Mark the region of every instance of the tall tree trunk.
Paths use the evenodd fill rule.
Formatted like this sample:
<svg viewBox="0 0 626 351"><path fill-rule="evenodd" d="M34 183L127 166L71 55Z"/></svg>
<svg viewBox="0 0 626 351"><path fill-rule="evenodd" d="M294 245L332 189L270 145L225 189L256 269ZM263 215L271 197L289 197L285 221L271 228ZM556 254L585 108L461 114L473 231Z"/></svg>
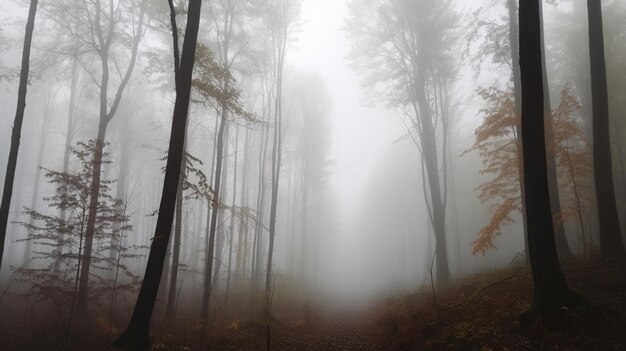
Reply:
<svg viewBox="0 0 626 351"><path fill-rule="evenodd" d="M117 89L113 103L109 106L109 86L110 78L109 55L112 41L100 39L101 45L98 50L102 67L101 78L99 86L100 90L99 103L99 124L92 164L92 176L90 190L90 198L88 219L85 237L83 256L83 264L81 268L77 300L77 308L79 312L85 312L87 307L87 298L93 246L100 193L103 153L108 125L116 113L124 91L132 75L136 61L140 38L143 33L144 3L140 5L139 19L137 27L137 31L134 35L129 65ZM98 1L98 7L94 21L96 26L100 25L101 8ZM110 22L109 39L114 35L113 30L114 22ZM115 16L112 2L109 17ZM96 31L101 30L98 26Z"/></svg>
<svg viewBox="0 0 626 351"><path fill-rule="evenodd" d="M233 247L234 243L234 233L236 212L235 208L237 191L237 174L238 152L239 132L239 128L237 125L236 129L234 145L234 161L233 166L234 170L233 183L233 190L231 204L230 217L229 238L228 242L229 248L227 270L227 278L225 296L224 305L224 309L227 313L228 309L229 298L231 282L231 275Z"/></svg>
<svg viewBox="0 0 626 351"><path fill-rule="evenodd" d="M241 211L241 217L239 221L238 234L238 242L236 256L236 263L234 279L237 286L241 286L245 273L247 261L248 249L248 219L249 213L247 201L248 191L248 164L249 142L249 132L246 128L245 133L243 149L243 157L241 181L240 203Z"/></svg>
<svg viewBox="0 0 626 351"><path fill-rule="evenodd" d="M274 132L274 137L272 155L272 186L270 210L269 237L269 244L266 274L265 287L264 306L265 316L268 322L271 308L272 280L272 270L275 236L278 199L278 194L282 153L282 85L282 74L284 59L284 49L280 62L277 84L275 109Z"/></svg>
<svg viewBox="0 0 626 351"><path fill-rule="evenodd" d="M0 268L2 261L4 248L7 228L9 212L11 205L11 198L12 194L19 147L26 103L26 99L28 80L30 57L31 46L37 8L38 0L31 0L27 22L25 30L25 36L22 57L19 87L18 94L17 108L14 122L8 161L4 184L2 200L0 207Z"/></svg>
<svg viewBox="0 0 626 351"><path fill-rule="evenodd" d="M211 221L213 216L217 215L217 212L213 208L214 202L213 199L207 202L206 224L205 237L205 245L204 250L205 258L203 282L203 301L207 294L206 281L212 279L212 271L208 269L213 266L207 261L213 259L214 246L214 238L211 238ZM214 184L215 170L216 162L218 137L221 127L220 123L221 117L217 114L215 118L214 133L212 155L212 159L210 171L211 173L209 183L212 187Z"/></svg>
<svg viewBox="0 0 626 351"><path fill-rule="evenodd" d="M266 125L261 141L262 145L260 154L259 155L259 179L258 186L257 209L257 214L254 238L252 267L251 288L252 303L253 307L258 289L259 280L261 279L262 265L263 261L262 252L263 233L265 229L264 223L265 213L265 199L266 193L265 178L266 174L265 169L268 147L269 139L269 127Z"/></svg>
<svg viewBox="0 0 626 351"><path fill-rule="evenodd" d="M546 49L544 35L543 6L543 2L540 2L541 28L542 62L542 80L544 95L544 114L546 135L548 148L547 149L547 167L551 209L553 216L554 227L557 252L561 260L571 260L573 256L567 242L564 225L561 214L561 209L558 180L557 165L555 155L556 146L555 131L555 127L553 121L546 61Z"/></svg>
<svg viewBox="0 0 626 351"><path fill-rule="evenodd" d="M575 295L568 287L560 265L555 242L553 217L551 213L547 169L544 116L544 97L542 75L542 61L540 0L525 0L520 3L520 59L522 86L522 134L524 169L524 183L525 187L529 251L534 283L534 298L532 308L523 314L520 321L524 325L528 325L541 316L546 317L558 312L562 306L571 306Z"/></svg>
<svg viewBox="0 0 626 351"><path fill-rule="evenodd" d="M209 238L208 251L205 262L205 278L201 312L201 316L203 320L207 321L209 316L210 299L212 290L212 278L217 222L219 215L219 209L221 206L221 196L220 198L222 169L225 133L227 128L227 112L228 110L223 103L222 112L225 113L217 118L221 118L219 130L217 137L216 150L216 156L215 179L213 187L214 193L214 197L212 203L212 211L211 220L209 228Z"/></svg>
<svg viewBox="0 0 626 351"><path fill-rule="evenodd" d="M521 75L519 63L519 40L518 13L518 7L517 0L507 0L507 4L509 15L509 40L511 48L512 66L512 74L515 102L515 109L517 117L516 130L516 142L518 153L518 180L520 192L522 216L523 233L526 254L525 258L527 265L530 261L528 251L527 229L526 216L526 206L523 177L523 165L521 148L521 115L522 109L521 92Z"/></svg>
<svg viewBox="0 0 626 351"><path fill-rule="evenodd" d="M418 81L415 85L419 108L419 118L421 126L421 131L422 151L429 185L432 216L432 223L436 241L435 249L437 280L440 284L450 281L450 274L447 255L447 251L445 225L445 208L441 190L439 169L435 136L435 130L432 121L432 114L430 109L430 105L426 96L426 80L424 68L418 67Z"/></svg>
<svg viewBox="0 0 626 351"><path fill-rule="evenodd" d="M179 72L176 78L176 96L164 183L156 228L151 247L144 277L130 322L124 333L115 341L114 346L119 347L124 347L128 350L135 350L148 351L151 347L151 342L149 336L149 328L160 280L173 221L179 179L182 163L188 112L190 102L192 79L202 0L189 0L187 15L187 22ZM177 41L175 36L175 46Z"/></svg>
<svg viewBox="0 0 626 351"><path fill-rule="evenodd" d="M219 290L224 254L224 246L226 242L226 215L225 206L220 206L217 211L217 226L215 240L215 266L213 276L212 290L217 292ZM227 123L224 138L224 154L226 155L223 159L223 163L221 167L222 172L221 177L222 183L220 197L226 201L228 194L229 164L229 128ZM222 115L228 116L227 108L224 104L222 112Z"/></svg>
<svg viewBox="0 0 626 351"><path fill-rule="evenodd" d="M600 0L588 0L589 37L593 115L593 147L595 183L598 213L599 217L601 253L604 258L618 257L622 258L626 257L621 231L615 195L611 150L608 94L604 46L602 11Z"/></svg>

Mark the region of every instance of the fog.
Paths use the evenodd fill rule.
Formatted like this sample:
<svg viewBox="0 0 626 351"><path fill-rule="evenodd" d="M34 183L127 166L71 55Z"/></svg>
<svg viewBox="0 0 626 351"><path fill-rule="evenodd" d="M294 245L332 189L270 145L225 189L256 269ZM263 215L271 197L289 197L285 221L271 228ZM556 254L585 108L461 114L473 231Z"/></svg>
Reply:
<svg viewBox="0 0 626 351"><path fill-rule="evenodd" d="M211 320L217 326L270 313L279 320L307 320L311 314L365 313L380 303L419 294L434 297L473 277L527 265L520 130L521 90L515 77L517 52L509 34L511 1L299 0L204 0L202 5L181 172L170 234L155 232L160 215L166 216L162 196L170 157L172 121L180 83L175 75L170 10L166 1L40 0L34 27L25 110L0 269L0 309L18 324L26 311L59 315L58 343L67 345L80 328L77 321L96 316L118 331L128 322L145 275L152 242L164 236L169 242L151 323ZM543 3L543 40L552 133L547 136L550 197L559 258L583 260L598 254L603 243L593 170L593 116L586 1L562 0ZM602 1L615 198L622 225L620 244L626 230L626 175L623 155L626 67L622 59L626 45L626 3ZM0 4L0 175L6 175L9 158L29 1L9 0ZM181 59L185 55L190 1L174 1ZM103 145L103 159L96 158Z"/></svg>

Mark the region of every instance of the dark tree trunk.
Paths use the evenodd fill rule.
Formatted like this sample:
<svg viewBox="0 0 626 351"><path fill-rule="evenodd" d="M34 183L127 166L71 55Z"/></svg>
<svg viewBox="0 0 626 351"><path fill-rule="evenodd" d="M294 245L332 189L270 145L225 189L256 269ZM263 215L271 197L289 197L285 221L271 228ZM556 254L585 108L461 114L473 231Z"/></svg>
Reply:
<svg viewBox="0 0 626 351"><path fill-rule="evenodd" d="M9 212L11 205L11 201L21 135L23 121L26 104L26 99L28 80L30 57L31 46L37 8L38 0L31 0L27 22L25 30L25 35L22 58L18 95L17 108L14 122L8 161L4 184L3 194L0 209L0 267L1 267L7 228Z"/></svg>
<svg viewBox="0 0 626 351"><path fill-rule="evenodd" d="M522 89L522 134L524 169L524 186L526 201L529 251L534 283L534 298L532 308L523 314L520 321L523 326L528 325L541 316L546 317L558 312L562 306L571 306L576 295L568 287L560 265L556 247L551 209L547 173L544 114L544 99L542 73L542 56L540 14L539 0L525 0L520 3L520 58Z"/></svg>
<svg viewBox="0 0 626 351"><path fill-rule="evenodd" d="M544 109L545 127L548 147L547 150L547 167L551 209L553 216L554 227L557 252L561 260L571 260L573 256L566 239L564 224L561 218L561 209L558 180L557 165L555 155L556 146L555 133L550 99L549 82L547 72L544 34L543 9L543 3L540 1L541 29L542 61L542 78L544 94Z"/></svg>
<svg viewBox="0 0 626 351"><path fill-rule="evenodd" d="M600 230L599 234L602 254L604 258L618 257L622 258L626 257L621 232L615 194L611 151L608 94L604 47L602 11L600 0L588 0L589 38L592 94L593 124L593 150L595 183Z"/></svg>
<svg viewBox="0 0 626 351"><path fill-rule="evenodd" d="M192 79L202 0L189 0L187 16L187 22L179 72L176 78L176 96L164 183L156 228L151 247L144 277L130 322L124 333L115 341L114 346L131 350L150 350L151 346L149 335L149 327L156 298L174 217L177 191L182 162L188 111L190 102Z"/></svg>

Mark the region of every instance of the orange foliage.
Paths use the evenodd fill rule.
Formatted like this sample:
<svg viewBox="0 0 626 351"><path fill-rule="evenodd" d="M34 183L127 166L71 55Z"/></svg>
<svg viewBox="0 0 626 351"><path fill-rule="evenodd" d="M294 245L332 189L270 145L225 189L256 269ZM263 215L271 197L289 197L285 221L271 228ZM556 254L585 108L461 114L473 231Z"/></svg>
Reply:
<svg viewBox="0 0 626 351"><path fill-rule="evenodd" d="M491 210L492 215L487 225L482 228L473 244L473 254L484 253L489 249L495 248L494 239L502 233L502 228L506 225L514 222L514 214L522 212L521 185L521 140L518 135L518 126L520 119L515 110L513 89L505 90L493 87L485 89L480 89L478 93L487 104L480 112L485 118L482 124L475 131L476 143L467 152L477 150L483 159L483 168L479 173L491 179L476 188L482 203L488 202L493 203ZM557 215L561 221L577 220L580 214L587 211L587 199L582 196L581 189L588 185L591 166L591 161L588 143L585 139L580 122L575 115L580 109L580 105L568 86L562 91L560 105L552 112L554 127L554 139L556 143L548 143L548 152L554 152L559 178L562 206L562 213Z"/></svg>

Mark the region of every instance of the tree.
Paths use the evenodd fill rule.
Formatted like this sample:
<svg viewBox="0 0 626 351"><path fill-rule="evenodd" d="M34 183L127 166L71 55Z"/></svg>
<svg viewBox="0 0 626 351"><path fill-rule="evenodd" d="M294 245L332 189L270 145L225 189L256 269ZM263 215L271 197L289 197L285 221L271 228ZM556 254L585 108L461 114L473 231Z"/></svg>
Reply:
<svg viewBox="0 0 626 351"><path fill-rule="evenodd" d="M271 41L272 59L272 79L274 88L272 105L274 117L273 124L273 142L271 160L271 188L269 234L269 244L265 282L264 307L263 311L268 330L267 349L270 350L270 318L273 289L272 275L273 269L273 260L278 200L278 195L282 157L283 109L284 94L283 89L286 53L290 37L293 33L294 26L300 13L301 0L278 0L269 2L268 23Z"/></svg>
<svg viewBox="0 0 626 351"><path fill-rule="evenodd" d="M493 1L482 7L473 14L472 28L467 36L467 52L471 52L472 44L476 38L482 37L483 41L474 57L476 64L476 71L480 72L485 58L490 57L493 64L511 69L511 79L514 98L515 110L518 116L515 133L518 137L521 133L520 117L521 111L521 89L519 65L514 58L519 58L519 45L517 16L518 10L518 0L507 0L506 5L508 12L508 18L505 22L483 19L484 14L489 6L493 6L497 3ZM554 214L555 232L557 243L557 249L562 259L570 259L572 255L565 236L564 223L559 218L561 212L557 166L554 153L548 152L547 156L549 177L551 205ZM544 104L547 140L550 145L559 143L554 140L552 112L550 100L549 86L546 72L545 51L545 45L543 37L543 18L541 22L542 45L543 49L542 67L544 75ZM518 160L518 178L519 188L523 190L521 156ZM520 205L524 214L524 197L522 193ZM523 218L524 235L526 239L526 224ZM479 87L479 95L483 95L485 90ZM540 10L543 17L543 5ZM521 144L517 145L521 148Z"/></svg>
<svg viewBox="0 0 626 351"><path fill-rule="evenodd" d="M38 0L31 0L25 32L25 36L23 48L17 106L14 122L8 161L4 184L2 199L0 206L0 268L2 261L9 213L14 182L23 121L26 104L26 99L30 61L30 54L36 14L37 10Z"/></svg>
<svg viewBox="0 0 626 351"><path fill-rule="evenodd" d="M524 190L525 194L529 252L534 286L534 295L532 307L521 316L520 323L525 327L541 316L546 320L558 313L563 306L575 307L582 301L582 297L570 289L562 272L556 248L547 175L546 145L545 141L542 66L540 11L539 0L521 1L519 9L520 39L520 59L522 90L522 137L524 169Z"/></svg>
<svg viewBox="0 0 626 351"><path fill-rule="evenodd" d="M239 92L232 74L234 65L246 43L240 43L242 37L246 37L242 27L241 16L251 3L247 0L229 0L210 4L210 8L216 31L216 37L215 60L223 74L215 85L216 94L213 94L218 114L219 126L216 139L214 179L213 186L215 193L211 206L210 222L207 229L208 250L205 263L204 288L202 300L201 315L204 320L208 320L211 294L217 281L212 276L214 267L213 260L217 245L218 265L221 261L221 252L223 240L223 226L221 226L218 234L217 221L224 216L222 199L227 197L225 184L228 166L224 159L224 150L229 148L226 144L228 133L228 127L235 115L250 117L238 102ZM219 277L219 265L215 277ZM234 46L239 43L239 47ZM218 241L216 246L216 236Z"/></svg>
<svg viewBox="0 0 626 351"><path fill-rule="evenodd" d="M179 180L182 162L186 127L191 95L192 79L201 11L202 0L189 0L186 27L180 64L176 77L176 102L175 102L164 183L155 232L152 242L144 277L131 319L127 328L113 344L115 347L133 350L150 350L151 344L149 333L150 322L157 295L173 221ZM174 48L178 48L178 37L173 35ZM174 24L171 30L176 30Z"/></svg>
<svg viewBox="0 0 626 351"><path fill-rule="evenodd" d="M447 139L447 114L437 108L444 98L437 93L449 87L454 78L455 72L451 51L456 39L455 25L458 17L451 0L414 2L405 0L361 0L351 2L349 6L351 12L348 24L352 45L350 55L354 68L364 76L362 82L373 102L385 101L388 106L398 109L407 118L408 130L414 136L423 160L425 197L436 242L436 253L437 281L446 283L450 278L447 254L446 235L447 165L446 155ZM440 144L438 138L444 139Z"/></svg>
<svg viewBox="0 0 626 351"><path fill-rule="evenodd" d="M28 294L40 299L50 300L55 306L67 306L69 311L65 337L67 342L75 311L79 276L84 258L83 252L90 199L90 194L93 166L91 159L97 142L93 140L86 143L79 142L76 147L71 147L71 153L81 165L77 172L56 171L45 169L45 176L57 189L55 196L43 198L50 208L64 210L65 216L48 215L33 208L25 208L25 213L30 217L29 221L20 223L30 232L24 241L33 242L42 247L53 247L52 251L40 250L33 252L33 260L41 261L49 265L45 268L21 268L17 271L32 284ZM117 199L110 195L113 181L101 180L101 194L97 210L95 237L100 244L94 250L94 266L103 271L112 270L115 278L113 282L102 278L94 288L97 293L90 296L90 300L102 302L108 296L108 291L112 290L112 309L119 291L130 291L138 283L137 278L120 262L121 258L138 257L128 252L129 248L122 245L124 233L132 229L128 222L129 218L124 211L126 204L121 199ZM131 279L129 283L117 284L121 273ZM115 248L108 245L112 237L117 237L119 243ZM118 252L116 259L112 259L106 254L110 249ZM64 243L65 253L55 249L60 241Z"/></svg>
<svg viewBox="0 0 626 351"><path fill-rule="evenodd" d="M492 208L492 216L487 225L482 228L473 244L473 253L484 253L491 248L495 248L495 237L501 234L502 227L514 221L513 214L524 211L519 175L524 170L520 163L522 159L522 142L517 128L520 124L519 116L516 112L513 91L493 87L486 89L480 89L479 94L488 105L480 111L486 116L481 126L475 130L476 141L473 147L466 152L477 150L483 159L484 167L480 174L494 177L477 188L481 202L497 201ZM562 225L568 221L576 221L584 234L583 218L588 215L589 207L584 195L584 186L591 181L589 177L590 159L582 124L576 115L579 109L579 104L570 88L566 86L561 95L560 105L551 112L551 118L554 122L553 137L548 144L548 157L555 159L555 167L562 172L558 190L565 195L561 211L554 216L556 222Z"/></svg>
<svg viewBox="0 0 626 351"><path fill-rule="evenodd" d="M67 30L80 36L82 41L92 50L91 54L100 62L100 69L95 72L88 72L99 89L99 118L97 135L96 139L98 143L93 156L94 169L91 193L90 208L86 231L84 253L85 259L81 269L77 307L84 312L87 306L87 297L91 264L91 256L94 236L96 212L100 190L99 187L101 175L102 150L105 142L108 125L117 113L124 91L130 80L136 63L139 45L143 32L143 23L145 11L143 0L136 2L109 2L108 11L104 10L100 0L91 3L83 0L83 4L66 5L78 12L66 11L62 8L57 11L57 23L64 23ZM121 72L118 60L114 56L115 49L119 44L124 48L130 40L131 51L125 71ZM121 25L122 19L126 16L134 17L138 9L136 21L131 24L131 33L126 33ZM115 84L111 71L111 62L120 78L111 100L110 96L110 90ZM98 72L100 77L96 79Z"/></svg>
<svg viewBox="0 0 626 351"><path fill-rule="evenodd" d="M626 258L626 253L622 238L616 201L613 174L609 117L609 106L604 44L602 12L602 6L600 0L588 0L589 38L589 46L591 73L591 87L593 118L593 143L594 169L597 203L600 228L600 240L602 256L606 258L615 257Z"/></svg>

